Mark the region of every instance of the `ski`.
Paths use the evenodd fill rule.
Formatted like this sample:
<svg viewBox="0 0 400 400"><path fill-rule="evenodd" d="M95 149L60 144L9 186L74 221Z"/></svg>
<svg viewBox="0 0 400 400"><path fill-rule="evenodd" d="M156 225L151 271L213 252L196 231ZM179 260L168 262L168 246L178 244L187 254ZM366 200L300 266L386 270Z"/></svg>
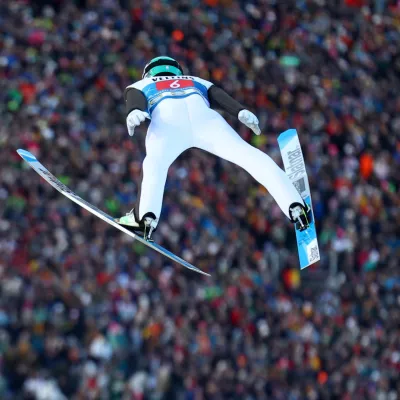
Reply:
<svg viewBox="0 0 400 400"><path fill-rule="evenodd" d="M104 212L86 201L76 194L53 175L38 161L34 155L27 151L22 149L18 149L17 152L36 172L52 186L65 196L94 215L100 218L104 221L154 250L162 254L172 260L178 263L184 267L196 272L207 276L211 276L210 274L206 273L154 242L147 241L147 240L125 228L117 223L114 218Z"/></svg>
<svg viewBox="0 0 400 400"><path fill-rule="evenodd" d="M296 237L301 270L320 260L320 256L314 217L313 213L310 188L304 160L297 131L293 128L279 134L278 141L284 165L285 171L291 181L299 192L304 201L311 207L311 220L310 225L305 231L300 231L295 228Z"/></svg>

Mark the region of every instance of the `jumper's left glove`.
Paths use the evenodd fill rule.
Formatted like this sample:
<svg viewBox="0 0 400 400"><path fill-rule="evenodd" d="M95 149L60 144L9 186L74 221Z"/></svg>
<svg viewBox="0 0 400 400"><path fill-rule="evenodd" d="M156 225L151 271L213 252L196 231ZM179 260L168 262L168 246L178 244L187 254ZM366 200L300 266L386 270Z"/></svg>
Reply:
<svg viewBox="0 0 400 400"><path fill-rule="evenodd" d="M260 129L258 125L259 123L258 119L253 113L248 110L241 110L238 115L238 119L249 128L257 135L261 133Z"/></svg>
<svg viewBox="0 0 400 400"><path fill-rule="evenodd" d="M150 115L146 112L141 111L141 110L136 109L132 111L131 111L127 117L126 121L129 135L133 137L134 133L135 128L145 121L146 118L150 119Z"/></svg>

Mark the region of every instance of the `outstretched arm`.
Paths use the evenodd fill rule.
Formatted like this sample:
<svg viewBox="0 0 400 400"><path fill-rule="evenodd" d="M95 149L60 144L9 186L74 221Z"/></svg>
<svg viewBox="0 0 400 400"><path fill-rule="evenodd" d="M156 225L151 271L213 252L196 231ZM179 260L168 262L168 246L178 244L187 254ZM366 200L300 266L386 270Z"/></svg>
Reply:
<svg viewBox="0 0 400 400"><path fill-rule="evenodd" d="M139 90L132 87L127 87L124 93L125 105L126 105L127 119L126 119L128 131L130 136L133 136L135 127L139 126L146 118L151 118L147 112L147 102L146 98L143 93Z"/></svg>
<svg viewBox="0 0 400 400"><path fill-rule="evenodd" d="M214 109L217 108L221 109L236 117L249 128L252 129L255 134L260 135L260 130L258 124L259 122L256 116L236 100L229 95L228 93L218 86L212 85L208 90L208 96L210 103L210 107Z"/></svg>
<svg viewBox="0 0 400 400"><path fill-rule="evenodd" d="M237 117L240 111L246 108L236 100L230 96L227 92L218 86L212 85L208 90L208 95L210 103L210 106L213 110L218 108L222 110L227 112L233 116Z"/></svg>
<svg viewBox="0 0 400 400"><path fill-rule="evenodd" d="M124 96L126 108L126 113L128 116L130 112L136 109L145 112L147 112L147 101L145 95L139 90L133 87L128 87L125 89Z"/></svg>

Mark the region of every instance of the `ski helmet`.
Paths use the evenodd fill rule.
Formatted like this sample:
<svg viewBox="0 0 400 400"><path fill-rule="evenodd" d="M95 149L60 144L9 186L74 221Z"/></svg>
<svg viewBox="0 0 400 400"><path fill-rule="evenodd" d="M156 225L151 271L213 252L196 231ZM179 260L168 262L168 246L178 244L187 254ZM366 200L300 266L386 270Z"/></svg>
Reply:
<svg viewBox="0 0 400 400"><path fill-rule="evenodd" d="M182 68L178 62L172 58L164 56L160 56L162 57L157 57L152 59L145 67L143 73L142 78L147 78L157 76L180 76L184 74Z"/></svg>

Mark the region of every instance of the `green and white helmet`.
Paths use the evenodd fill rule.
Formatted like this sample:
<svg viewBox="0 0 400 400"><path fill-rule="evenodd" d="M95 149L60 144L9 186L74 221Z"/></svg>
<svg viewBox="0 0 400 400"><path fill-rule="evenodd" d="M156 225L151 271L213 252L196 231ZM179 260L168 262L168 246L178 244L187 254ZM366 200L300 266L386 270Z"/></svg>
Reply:
<svg viewBox="0 0 400 400"><path fill-rule="evenodd" d="M184 74L182 68L178 62L172 58L164 56L154 58L145 66L142 77L142 79L157 76L180 76Z"/></svg>

